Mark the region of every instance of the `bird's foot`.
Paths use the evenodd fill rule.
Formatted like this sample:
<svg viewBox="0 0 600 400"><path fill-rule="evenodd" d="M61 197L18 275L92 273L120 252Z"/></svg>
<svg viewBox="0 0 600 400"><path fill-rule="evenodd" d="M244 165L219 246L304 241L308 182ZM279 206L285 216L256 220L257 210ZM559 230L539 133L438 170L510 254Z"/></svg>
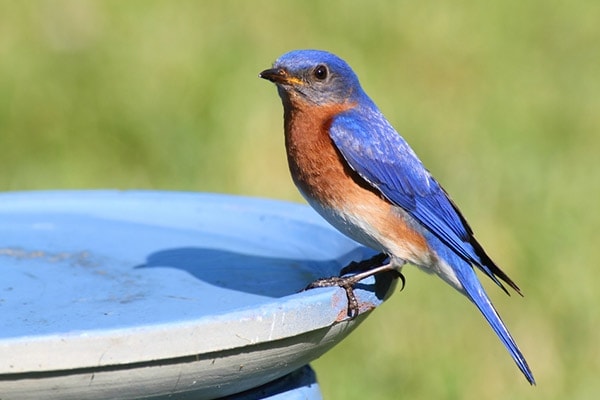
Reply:
<svg viewBox="0 0 600 400"><path fill-rule="evenodd" d="M359 314L359 304L355 294L353 286L358 283L360 279L355 279L356 275L348 277L333 277L316 280L308 285L304 290L327 287L339 287L344 289L348 301L347 314L350 319L354 319Z"/></svg>
<svg viewBox="0 0 600 400"><path fill-rule="evenodd" d="M402 289L404 288L405 280L404 276L395 268L389 263L382 265L382 263L389 257L383 253L359 262L352 262L341 270L341 276L321 279L315 281L308 285L304 290L326 287L339 287L344 289L348 302L347 314L350 319L354 319L359 313L359 304L354 291L354 285L366 278L387 271L392 271L402 280ZM347 276L343 276L350 273L355 273L355 275Z"/></svg>

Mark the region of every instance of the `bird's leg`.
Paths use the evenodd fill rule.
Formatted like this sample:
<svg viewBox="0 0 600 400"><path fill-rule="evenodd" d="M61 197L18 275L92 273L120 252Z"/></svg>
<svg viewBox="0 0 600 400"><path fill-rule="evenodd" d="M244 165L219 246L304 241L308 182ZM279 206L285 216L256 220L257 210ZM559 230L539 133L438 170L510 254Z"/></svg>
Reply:
<svg viewBox="0 0 600 400"><path fill-rule="evenodd" d="M356 262L357 261L353 261L341 270L340 276L343 276L347 274L363 272L370 270L378 266L381 266L388 257L388 255L384 253L379 253L368 259ZM392 270L402 282L400 290L401 292L404 288L405 284L405 278L399 269L392 269Z"/></svg>
<svg viewBox="0 0 600 400"><path fill-rule="evenodd" d="M388 257L386 253L379 253L366 260L356 261L352 261L340 271L340 276L343 276L347 274L357 273L366 271L378 266L381 266Z"/></svg>
<svg viewBox="0 0 600 400"><path fill-rule="evenodd" d="M358 315L359 309L359 305L354 292L353 286L357 284L360 281L376 274L388 271L397 271L391 262L387 264L381 265L348 277L335 277L320 279L308 285L305 290L316 288L337 286L342 288L345 290L348 301L348 316L352 319ZM404 283L404 277L400 274L400 275Z"/></svg>

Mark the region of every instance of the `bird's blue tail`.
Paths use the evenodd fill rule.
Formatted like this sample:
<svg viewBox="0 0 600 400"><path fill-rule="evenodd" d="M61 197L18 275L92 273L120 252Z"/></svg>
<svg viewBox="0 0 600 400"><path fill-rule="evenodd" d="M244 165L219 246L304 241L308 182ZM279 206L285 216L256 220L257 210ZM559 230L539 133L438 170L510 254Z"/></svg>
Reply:
<svg viewBox="0 0 600 400"><path fill-rule="evenodd" d="M535 385L535 380L531 371L523 355L487 295L484 289L479 281L473 268L462 259L457 263L453 263L453 268L456 273L459 280L462 283L466 296L476 305L505 346L520 369L530 384Z"/></svg>

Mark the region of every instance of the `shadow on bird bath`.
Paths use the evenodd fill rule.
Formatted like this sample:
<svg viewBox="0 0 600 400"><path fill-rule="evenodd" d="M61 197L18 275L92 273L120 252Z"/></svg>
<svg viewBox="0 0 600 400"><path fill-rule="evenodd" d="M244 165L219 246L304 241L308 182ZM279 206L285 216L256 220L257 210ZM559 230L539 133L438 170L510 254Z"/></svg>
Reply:
<svg viewBox="0 0 600 400"><path fill-rule="evenodd" d="M145 264L136 266L135 269L155 268L172 268L184 271L198 279L212 285L232 290L265 296L279 298L299 292L316 279L338 275L340 271L348 262L368 257L372 250L364 248L353 251L338 259L324 260L295 259L271 257L248 254L213 248L189 247L182 247L158 251L149 255ZM393 275L382 274L375 279L375 284L360 284L356 287L375 292L376 296L381 299L388 293L394 277Z"/></svg>

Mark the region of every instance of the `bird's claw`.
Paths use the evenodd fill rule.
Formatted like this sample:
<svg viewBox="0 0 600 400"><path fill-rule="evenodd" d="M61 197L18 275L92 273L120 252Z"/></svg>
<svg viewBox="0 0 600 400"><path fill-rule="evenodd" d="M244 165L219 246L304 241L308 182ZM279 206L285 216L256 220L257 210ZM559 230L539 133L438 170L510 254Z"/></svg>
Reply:
<svg viewBox="0 0 600 400"><path fill-rule="evenodd" d="M397 278L399 278L402 284L400 290L401 292L404 288L406 283L406 280L404 276L400 271L396 271L397 273Z"/></svg>

